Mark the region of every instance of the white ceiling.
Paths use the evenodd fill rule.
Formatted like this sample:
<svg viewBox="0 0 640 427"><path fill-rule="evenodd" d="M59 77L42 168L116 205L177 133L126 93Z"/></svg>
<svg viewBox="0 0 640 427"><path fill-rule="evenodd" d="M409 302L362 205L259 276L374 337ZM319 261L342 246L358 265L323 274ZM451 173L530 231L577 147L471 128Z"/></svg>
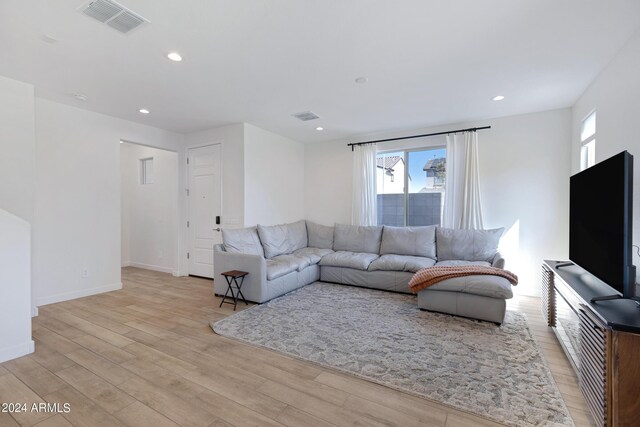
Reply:
<svg viewBox="0 0 640 427"><path fill-rule="evenodd" d="M123 0L119 1L152 22L126 36L75 11L84 0L0 0L0 74L35 84L38 96L83 108L179 132L189 132L244 121L306 143L386 130L408 129L571 106L597 74L640 26L640 1L634 0L284 0ZM318 121L300 122L290 114L310 109L322 117ZM167 52L180 51L185 61L176 64L166 59ZM60 40L53 45L40 39L45 34ZM80 92L89 98L83 103L70 95ZM496 94L506 95L505 101L495 102L489 99ZM362 86L353 80L365 75L370 81ZM142 116L137 109L148 108L152 114ZM324 126L325 132L316 132L315 126Z"/></svg>

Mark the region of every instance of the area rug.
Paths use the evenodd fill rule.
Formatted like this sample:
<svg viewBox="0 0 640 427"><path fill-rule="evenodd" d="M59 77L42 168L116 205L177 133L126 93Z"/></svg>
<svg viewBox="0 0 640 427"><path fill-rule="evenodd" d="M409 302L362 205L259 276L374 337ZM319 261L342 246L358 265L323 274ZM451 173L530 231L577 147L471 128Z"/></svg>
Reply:
<svg viewBox="0 0 640 427"><path fill-rule="evenodd" d="M211 324L212 329L218 334L328 367L509 425L518 426L541 426L574 425L558 389L528 327L524 314L508 311L503 326L452 316L422 311L417 308L416 296L317 282L261 305L257 305Z"/></svg>

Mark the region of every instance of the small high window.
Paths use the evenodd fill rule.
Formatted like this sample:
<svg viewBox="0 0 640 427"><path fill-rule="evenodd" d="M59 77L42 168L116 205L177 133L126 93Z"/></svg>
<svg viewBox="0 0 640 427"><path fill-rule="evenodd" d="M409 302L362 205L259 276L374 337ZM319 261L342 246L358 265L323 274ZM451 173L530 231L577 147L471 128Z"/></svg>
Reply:
<svg viewBox="0 0 640 427"><path fill-rule="evenodd" d="M153 157L148 158L140 159L140 184L153 184Z"/></svg>
<svg viewBox="0 0 640 427"><path fill-rule="evenodd" d="M595 164L595 155L596 133L596 112L594 111L585 118L582 123L580 136L581 140L581 170L587 169Z"/></svg>

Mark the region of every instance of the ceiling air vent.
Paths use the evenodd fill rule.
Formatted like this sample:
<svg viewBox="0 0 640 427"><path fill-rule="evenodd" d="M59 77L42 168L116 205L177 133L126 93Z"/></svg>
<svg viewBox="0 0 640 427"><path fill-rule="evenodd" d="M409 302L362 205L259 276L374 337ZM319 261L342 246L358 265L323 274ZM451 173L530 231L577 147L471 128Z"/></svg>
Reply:
<svg viewBox="0 0 640 427"><path fill-rule="evenodd" d="M294 114L291 116L295 117L300 120L304 121L308 121L320 118L318 115L310 111L304 111L306 112L302 112Z"/></svg>
<svg viewBox="0 0 640 427"><path fill-rule="evenodd" d="M110 0L90 0L82 5L78 10L82 13L103 23L125 34L149 21L137 14L114 1Z"/></svg>

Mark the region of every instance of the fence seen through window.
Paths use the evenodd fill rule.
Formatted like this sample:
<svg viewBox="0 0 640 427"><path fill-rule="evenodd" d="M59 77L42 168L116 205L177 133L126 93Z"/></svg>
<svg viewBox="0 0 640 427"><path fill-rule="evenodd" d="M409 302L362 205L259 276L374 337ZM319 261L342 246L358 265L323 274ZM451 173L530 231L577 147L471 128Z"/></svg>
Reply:
<svg viewBox="0 0 640 427"><path fill-rule="evenodd" d="M378 153L377 158L377 213L379 225L400 226L413 226L440 225L441 221L446 185L446 150L443 146L426 149Z"/></svg>

